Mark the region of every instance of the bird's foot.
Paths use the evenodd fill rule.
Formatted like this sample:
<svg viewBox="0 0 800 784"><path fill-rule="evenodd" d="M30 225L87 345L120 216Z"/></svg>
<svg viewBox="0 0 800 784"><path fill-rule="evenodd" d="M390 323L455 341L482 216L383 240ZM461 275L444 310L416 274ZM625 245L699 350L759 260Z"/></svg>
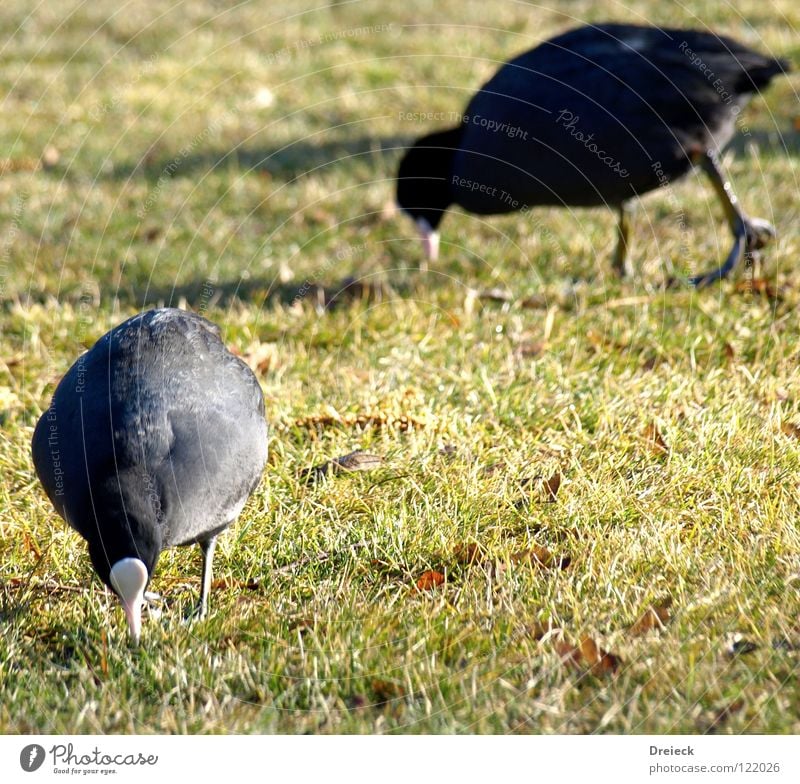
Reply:
<svg viewBox="0 0 800 784"><path fill-rule="evenodd" d="M207 604L200 601L191 609L184 619L184 622L188 627L196 622L204 620L208 615L208 608Z"/></svg>
<svg viewBox="0 0 800 784"><path fill-rule="evenodd" d="M155 619L161 618L163 599L158 593L152 592L144 592L144 605L147 609L148 615Z"/></svg>
<svg viewBox="0 0 800 784"><path fill-rule="evenodd" d="M623 280L631 280L634 276L634 269L631 261L626 254L622 253L617 249L612 257L611 262L612 269L616 277Z"/></svg>
<svg viewBox="0 0 800 784"><path fill-rule="evenodd" d="M759 250L764 247L776 238L777 234L775 227L765 220L757 218L745 218L746 242L746 251L751 252Z"/></svg>
<svg viewBox="0 0 800 784"><path fill-rule="evenodd" d="M721 280L723 276L719 275L715 270L713 272L701 275L693 276L689 278L689 284L698 289L704 288L719 280Z"/></svg>

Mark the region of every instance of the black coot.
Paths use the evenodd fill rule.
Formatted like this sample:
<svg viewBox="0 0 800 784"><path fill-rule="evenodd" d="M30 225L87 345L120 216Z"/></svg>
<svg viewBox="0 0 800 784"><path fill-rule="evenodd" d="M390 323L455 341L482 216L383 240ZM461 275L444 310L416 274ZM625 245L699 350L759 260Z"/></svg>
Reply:
<svg viewBox="0 0 800 784"><path fill-rule="evenodd" d="M726 276L746 251L761 247L775 232L768 223L745 216L719 170L716 154L734 134L736 117L752 95L789 67L785 61L762 55L726 37L706 32L615 24L580 27L552 39L506 63L471 100L458 126L420 139L404 156L398 171L397 196L399 206L414 219L424 239L429 257L435 257L438 247L437 228L448 205L457 204L469 212L488 215L524 210L537 205L589 207L607 205L621 213L614 267L627 272L628 200L682 177L695 163L707 172L724 207L736 243L720 268L692 279L698 285Z"/></svg>
<svg viewBox="0 0 800 784"><path fill-rule="evenodd" d="M206 614L216 536L236 519L259 480L266 460L268 436L263 397L258 381L248 367L224 348L217 326L196 314L176 309L157 309L135 316L106 334L71 367L56 389L50 408L41 416L34 434L32 448L36 471L57 512L87 540L90 557L99 577L117 593L125 611L132 637L139 641L143 595L162 549L198 542L204 554L200 615Z"/></svg>

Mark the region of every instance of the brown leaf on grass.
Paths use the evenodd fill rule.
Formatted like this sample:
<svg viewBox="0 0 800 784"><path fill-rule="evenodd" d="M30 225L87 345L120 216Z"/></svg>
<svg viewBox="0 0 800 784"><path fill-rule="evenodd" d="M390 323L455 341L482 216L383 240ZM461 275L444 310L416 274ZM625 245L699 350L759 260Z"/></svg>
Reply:
<svg viewBox="0 0 800 784"><path fill-rule="evenodd" d="M38 159L27 157L21 158L4 158L0 159L0 175L13 172L18 172L22 171L29 172L37 171L41 165L41 161Z"/></svg>
<svg viewBox="0 0 800 784"><path fill-rule="evenodd" d="M253 343L247 348L242 356L243 360L255 374L264 374L275 367L277 364L278 351L275 343L265 342L267 343Z"/></svg>
<svg viewBox="0 0 800 784"><path fill-rule="evenodd" d="M591 674L598 676L616 673L622 662L619 657L602 649L595 641L588 637L583 637L580 643L580 651L584 662L589 665Z"/></svg>
<svg viewBox="0 0 800 784"><path fill-rule="evenodd" d="M313 618L301 616L290 619L288 623L288 628L293 631L302 636L314 630L316 624Z"/></svg>
<svg viewBox="0 0 800 784"><path fill-rule="evenodd" d="M458 544L453 552L454 560L462 566L477 566L486 567L495 575L502 574L509 564L502 560L493 560L482 545L474 542ZM545 546L535 545L529 549L518 551L511 554L509 558L510 562L516 564L530 564L537 567L553 569L565 569L571 564L571 559L567 556L554 556Z"/></svg>
<svg viewBox="0 0 800 784"><path fill-rule="evenodd" d="M562 639L554 640L554 647L561 660L562 664L579 671L583 669L582 664L582 656L580 650L572 645L566 640Z"/></svg>
<svg viewBox="0 0 800 784"><path fill-rule="evenodd" d="M307 429L312 432L333 426L363 430L370 428L380 429L384 428L404 431L419 430L427 427L429 423L423 414L409 412L415 406L424 407L424 398L421 392L413 388L409 388L390 395L373 403L370 407L360 413L341 413L328 404L324 407L323 412L277 425L278 429L287 429L294 427Z"/></svg>
<svg viewBox="0 0 800 784"><path fill-rule="evenodd" d="M634 635L642 635L654 629L662 630L671 617L670 609L672 602L671 598L668 598L663 601L648 607L645 611L630 628L630 633Z"/></svg>
<svg viewBox="0 0 800 784"><path fill-rule="evenodd" d="M314 481L328 474L353 473L353 472L374 470L383 464L383 457L358 450L352 452L308 469L304 469L300 474L300 478L305 478L310 481Z"/></svg>
<svg viewBox="0 0 800 784"><path fill-rule="evenodd" d="M543 487L545 491L547 502L555 502L558 491L561 485L562 479L561 473L557 470L551 477L544 482Z"/></svg>
<svg viewBox="0 0 800 784"><path fill-rule="evenodd" d="M433 570L429 570L424 572L416 582L416 588L421 591L432 590L442 585L445 581L444 575L440 572Z"/></svg>
<svg viewBox="0 0 800 784"><path fill-rule="evenodd" d="M644 441L651 452L657 456L663 456L668 454L669 450L668 446L662 434L658 425L655 421L651 421L646 427L643 434Z"/></svg>
<svg viewBox="0 0 800 784"><path fill-rule="evenodd" d="M428 424L426 420L415 416L402 414L398 416L382 413L370 414L346 415L337 416L327 415L315 415L298 419L293 422L295 427L313 430L336 426L363 430L369 427L377 429L388 428L404 431L424 429Z"/></svg>
<svg viewBox="0 0 800 784"><path fill-rule="evenodd" d="M555 557L546 547L539 545L535 545L527 550L519 551L511 555L511 561L514 563L529 563L535 566L563 569L567 568L571 562L570 558L566 556Z"/></svg>
<svg viewBox="0 0 800 784"><path fill-rule="evenodd" d="M525 358L534 358L540 356L544 351L546 347L546 343L541 341L524 341L518 345L516 350L518 355Z"/></svg>
<svg viewBox="0 0 800 784"><path fill-rule="evenodd" d="M523 299L519 303L521 308L526 309L548 309L548 302L546 297L542 295L533 295Z"/></svg>
<svg viewBox="0 0 800 784"><path fill-rule="evenodd" d="M146 242L151 243L158 239L162 235L163 231L161 227L157 226L152 226L142 232L140 236Z"/></svg>
<svg viewBox="0 0 800 784"><path fill-rule="evenodd" d="M469 566L479 564L485 559L486 555L482 546L474 542L458 544L454 551L454 557L458 564Z"/></svg>
<svg viewBox="0 0 800 784"><path fill-rule="evenodd" d="M736 356L736 352L732 345L728 342L724 342L724 353L727 361L732 361Z"/></svg>
<svg viewBox="0 0 800 784"><path fill-rule="evenodd" d="M27 531L23 531L23 541L27 550L32 553L37 559L41 558L41 550L38 545L36 541Z"/></svg>
<svg viewBox="0 0 800 784"><path fill-rule="evenodd" d="M533 622L533 623L526 625L524 629L526 635L532 639L537 641L541 640L551 631L551 627L549 625L546 627L542 624L538 622Z"/></svg>
<svg viewBox="0 0 800 784"><path fill-rule="evenodd" d="M543 479L541 475L537 475L523 479L519 483L520 489L524 491L532 486L537 486L543 497L543 500L548 503L554 503L561 485L563 476L560 470L556 469L552 475L547 479ZM515 502L517 509L526 507L530 501L528 497L524 496Z"/></svg>
<svg viewBox="0 0 800 784"><path fill-rule="evenodd" d="M785 422L781 424L781 430L783 434L789 437L800 439L800 426L794 423L789 422Z"/></svg>
<svg viewBox="0 0 800 784"><path fill-rule="evenodd" d="M100 667L102 674L107 679L109 670L108 667L108 659L107 654L108 650L107 639L107 633L104 628L101 632L101 644Z"/></svg>
<svg viewBox="0 0 800 784"><path fill-rule="evenodd" d="M250 590L257 590L260 586L259 580L251 579L246 581L223 578L213 580L211 586L212 590L224 590L233 588L239 590L243 589Z"/></svg>
<svg viewBox="0 0 800 784"><path fill-rule="evenodd" d="M619 657L602 649L595 641L588 637L583 637L578 646L574 646L566 640L555 640L555 648L563 663L575 670L584 674L589 674L599 677L615 674L623 662Z"/></svg>
<svg viewBox="0 0 800 784"><path fill-rule="evenodd" d="M781 301L784 299L785 287L779 286L764 278L745 278L737 283L735 290L738 293L753 294L758 294L763 296L767 299L775 301Z"/></svg>
<svg viewBox="0 0 800 784"><path fill-rule="evenodd" d="M0 357L0 361L8 368L14 367L22 362L24 358L24 354L19 353L8 357L4 359Z"/></svg>
<svg viewBox="0 0 800 784"><path fill-rule="evenodd" d="M586 333L586 337L590 344L598 351L602 349L613 349L617 351L626 351L630 348L629 344L624 342L615 340L590 328Z"/></svg>
<svg viewBox="0 0 800 784"><path fill-rule="evenodd" d="M401 685L392 681L381 679L373 679L371 683L371 689L376 704L379 705L387 703L394 700L400 699L405 696L405 690Z"/></svg>

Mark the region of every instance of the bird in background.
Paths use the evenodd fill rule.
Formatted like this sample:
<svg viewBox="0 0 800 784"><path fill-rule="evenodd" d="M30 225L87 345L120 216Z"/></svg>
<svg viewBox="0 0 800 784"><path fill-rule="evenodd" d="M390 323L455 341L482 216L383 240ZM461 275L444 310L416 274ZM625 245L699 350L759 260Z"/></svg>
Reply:
<svg viewBox="0 0 800 784"><path fill-rule="evenodd" d="M123 606L132 640L139 641L145 591L163 549L198 543L204 556L198 616L206 615L211 582L213 556L217 536L235 520L260 479L267 456L268 433L263 396L258 380L248 366L225 348L218 327L200 316L183 310L166 308L138 314L110 331L76 361L57 386L50 406L38 420L31 447L36 472L55 510L87 541L91 562L100 579L115 592Z"/></svg>
<svg viewBox="0 0 800 784"><path fill-rule="evenodd" d="M787 61L761 54L727 37L708 32L619 24L583 26L555 37L505 63L471 99L457 126L421 137L402 157L397 176L397 202L416 224L430 260L438 256L440 223L447 209L454 204L473 214L488 215L524 211L536 206L585 207L608 206L620 215L612 267L620 274L631 274L629 261L630 205L633 198L675 181L696 166L705 171L721 203L734 240L727 258L717 268L691 276L691 282L699 286L726 277L748 252L761 248L776 234L769 222L746 215L719 166L718 153L734 135L736 118L751 97L790 67Z"/></svg>

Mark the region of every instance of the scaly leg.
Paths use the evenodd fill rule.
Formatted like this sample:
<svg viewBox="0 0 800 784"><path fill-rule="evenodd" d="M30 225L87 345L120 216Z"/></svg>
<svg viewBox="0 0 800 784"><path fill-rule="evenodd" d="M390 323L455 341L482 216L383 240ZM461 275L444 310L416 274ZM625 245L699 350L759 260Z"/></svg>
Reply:
<svg viewBox="0 0 800 784"><path fill-rule="evenodd" d="M632 265L628 257L632 210L628 202L623 202L619 207L619 218L617 226L617 243L612 260L612 267L615 273L620 277L633 277L633 271Z"/></svg>
<svg viewBox="0 0 800 784"><path fill-rule="evenodd" d="M200 601L197 611L197 618L201 619L206 616L208 608L208 597L210 593L212 578L212 565L216 542L216 535L207 540L199 542L203 553L203 563Z"/></svg>
<svg viewBox="0 0 800 784"><path fill-rule="evenodd" d="M764 220L748 218L742 210L730 184L722 174L715 154L709 150L699 155L699 163L709 178L722 204L728 222L734 237L734 244L725 262L715 270L690 278L690 282L697 287L701 287L726 277L739 264L746 253L750 253L760 248L776 235L774 228Z"/></svg>

